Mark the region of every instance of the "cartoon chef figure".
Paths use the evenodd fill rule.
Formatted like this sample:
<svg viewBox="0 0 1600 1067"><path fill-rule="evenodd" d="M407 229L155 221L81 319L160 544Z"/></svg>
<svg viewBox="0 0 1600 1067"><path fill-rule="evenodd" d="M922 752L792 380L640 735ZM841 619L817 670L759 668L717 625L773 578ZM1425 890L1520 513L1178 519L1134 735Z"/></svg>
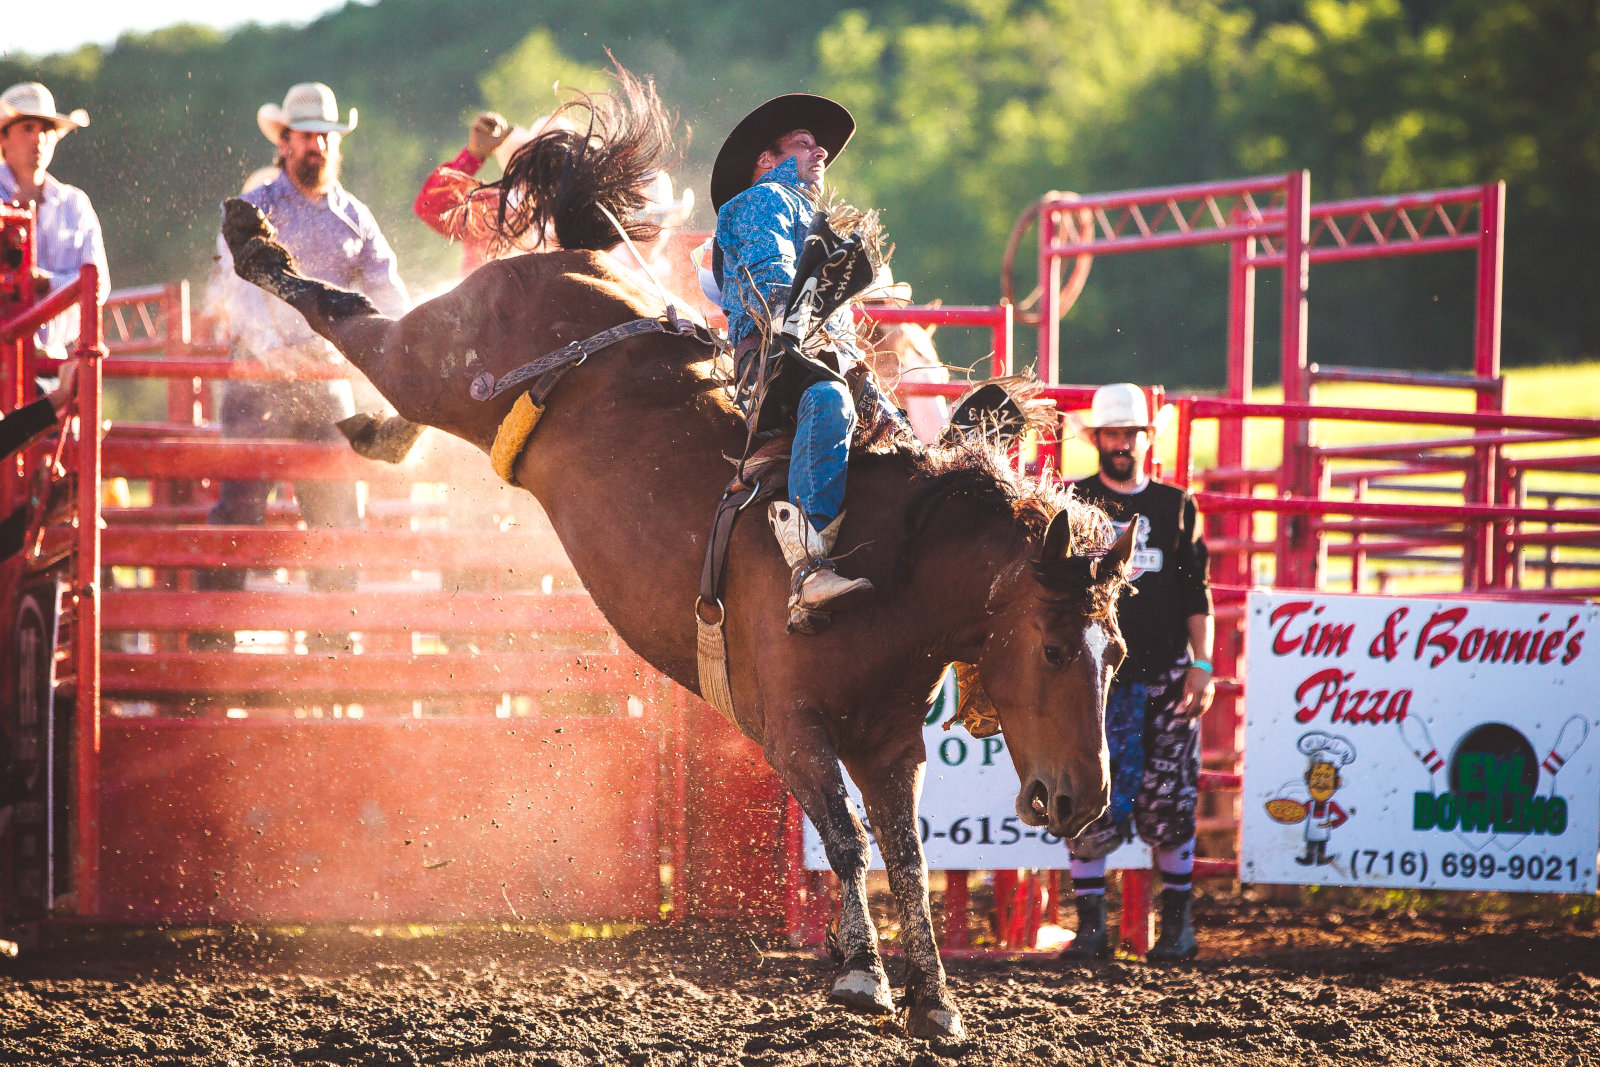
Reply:
<svg viewBox="0 0 1600 1067"><path fill-rule="evenodd" d="M1353 745L1344 738L1314 730L1302 736L1297 743L1298 751L1309 758L1303 781L1310 799L1302 800L1286 794L1297 791L1300 783L1291 783L1266 805L1269 816L1280 823L1304 822L1305 853L1294 860L1302 866L1325 865L1334 862L1327 852L1327 843L1333 830L1344 824L1355 811L1344 809L1331 797L1345 783L1339 771L1357 757Z"/></svg>

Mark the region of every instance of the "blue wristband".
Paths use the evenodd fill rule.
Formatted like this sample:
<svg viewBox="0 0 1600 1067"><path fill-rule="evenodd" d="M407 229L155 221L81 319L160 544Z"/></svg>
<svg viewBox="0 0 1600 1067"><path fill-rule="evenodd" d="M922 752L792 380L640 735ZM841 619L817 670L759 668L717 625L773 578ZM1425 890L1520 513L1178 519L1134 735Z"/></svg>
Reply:
<svg viewBox="0 0 1600 1067"><path fill-rule="evenodd" d="M1210 674L1214 673L1213 664L1208 660L1200 659L1196 659L1191 662L1191 667L1200 668Z"/></svg>

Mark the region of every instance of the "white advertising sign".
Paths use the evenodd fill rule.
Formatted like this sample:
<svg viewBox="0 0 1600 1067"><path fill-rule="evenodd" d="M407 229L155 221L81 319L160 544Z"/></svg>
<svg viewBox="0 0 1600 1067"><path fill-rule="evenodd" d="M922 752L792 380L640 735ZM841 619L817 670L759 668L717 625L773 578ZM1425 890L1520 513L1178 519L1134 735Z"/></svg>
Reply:
<svg viewBox="0 0 1600 1067"><path fill-rule="evenodd" d="M1600 838L1600 736L1600 638L1600 609L1589 605L1273 592L1251 594L1248 603L1248 674L1240 879L1249 882L1434 889L1594 893Z"/></svg>
<svg viewBox="0 0 1600 1067"><path fill-rule="evenodd" d="M1020 785L1002 735L976 740L958 725L947 731L941 727L955 706L956 692L953 674L948 674L938 698L931 707L923 728L928 764L919 810L923 847L930 870L1067 869L1070 857L1062 841L1042 829L1026 825L1015 813L1015 801ZM804 827L804 853L806 870L830 870L819 833L807 818ZM1150 850L1136 843L1121 847L1107 859L1110 869L1150 867ZM846 774L847 787L859 816L866 822L859 790ZM872 846L872 868L882 870L884 865L875 841Z"/></svg>

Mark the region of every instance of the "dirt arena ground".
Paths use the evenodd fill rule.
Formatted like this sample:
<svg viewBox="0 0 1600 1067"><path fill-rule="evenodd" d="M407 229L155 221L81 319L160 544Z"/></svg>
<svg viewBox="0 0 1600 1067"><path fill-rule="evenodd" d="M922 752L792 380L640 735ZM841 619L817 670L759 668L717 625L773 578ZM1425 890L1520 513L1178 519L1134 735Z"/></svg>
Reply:
<svg viewBox="0 0 1600 1067"><path fill-rule="evenodd" d="M0 963L0 1063L55 1065L331 1064L568 1065L1030 1064L1479 1064L1600 1066L1600 935L1593 903L1512 907L1508 913L1421 913L1376 905L1293 908L1228 896L1201 903L1203 956L1191 966L1157 967L1130 960L1071 970L1043 958L962 960L949 967L970 1035L959 1043L908 1039L898 1021L856 1017L825 1005L826 967L817 957L738 930L640 931L605 939L483 929L382 932L358 930L63 931Z"/></svg>

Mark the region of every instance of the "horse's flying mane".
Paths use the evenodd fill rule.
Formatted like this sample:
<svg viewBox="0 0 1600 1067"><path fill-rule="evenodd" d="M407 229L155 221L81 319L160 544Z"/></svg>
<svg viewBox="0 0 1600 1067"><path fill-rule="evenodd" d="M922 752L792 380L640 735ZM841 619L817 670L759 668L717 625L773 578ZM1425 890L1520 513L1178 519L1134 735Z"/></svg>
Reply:
<svg viewBox="0 0 1600 1067"><path fill-rule="evenodd" d="M515 152L500 180L482 187L500 191L493 252L502 253L524 235L552 232L563 250L605 250L618 243L617 231L607 213L614 217L633 242L654 240L660 227L642 215L647 200L641 188L655 172L664 168L673 154L675 117L665 110L650 79L639 80L618 65L614 70L618 85L613 91L593 94L579 92L553 114L550 127ZM562 128L558 118L575 128Z"/></svg>

